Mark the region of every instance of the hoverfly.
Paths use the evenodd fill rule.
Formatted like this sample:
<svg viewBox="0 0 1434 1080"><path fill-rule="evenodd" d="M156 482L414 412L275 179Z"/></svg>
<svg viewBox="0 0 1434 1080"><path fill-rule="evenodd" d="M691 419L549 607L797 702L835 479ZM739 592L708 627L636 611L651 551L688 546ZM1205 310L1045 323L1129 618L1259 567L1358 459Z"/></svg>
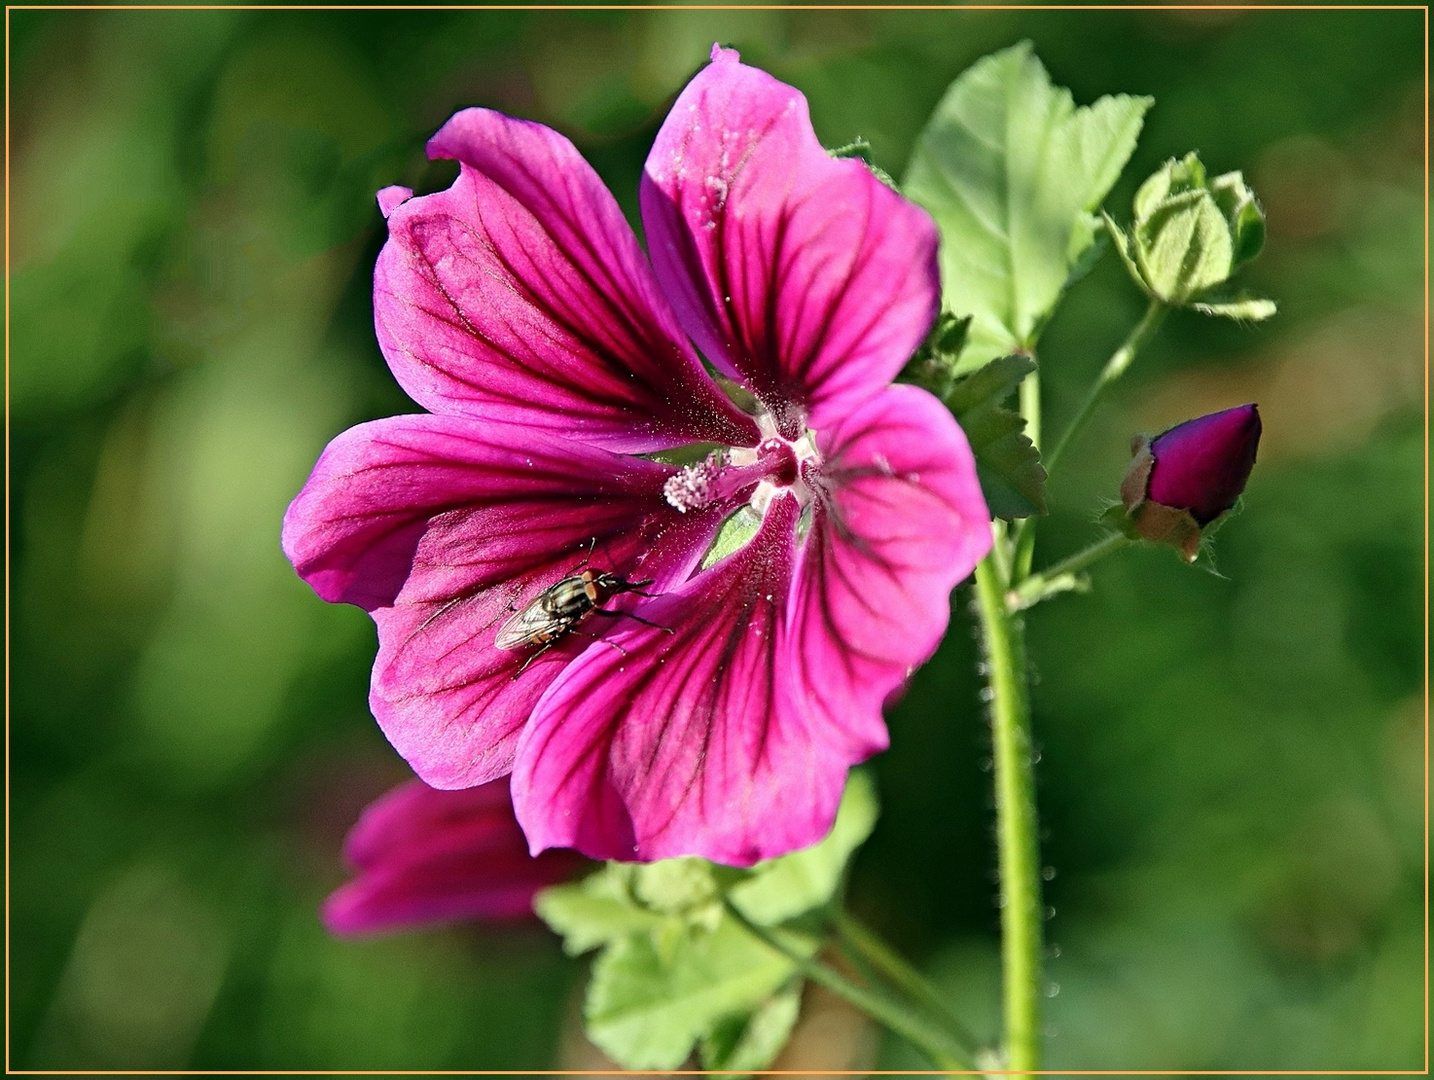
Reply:
<svg viewBox="0 0 1434 1080"><path fill-rule="evenodd" d="M651 597L657 595L641 591L643 587L653 584L652 579L633 581L614 573L585 568L580 573L566 577L542 591L504 623L497 633L495 647L501 650L511 650L533 645L540 646L516 673L521 674L530 664L569 633L578 633L576 626L592 615L629 619L671 633L672 629L659 626L629 612L607 610L601 606L618 595L629 593ZM608 642L622 652L621 646Z"/></svg>

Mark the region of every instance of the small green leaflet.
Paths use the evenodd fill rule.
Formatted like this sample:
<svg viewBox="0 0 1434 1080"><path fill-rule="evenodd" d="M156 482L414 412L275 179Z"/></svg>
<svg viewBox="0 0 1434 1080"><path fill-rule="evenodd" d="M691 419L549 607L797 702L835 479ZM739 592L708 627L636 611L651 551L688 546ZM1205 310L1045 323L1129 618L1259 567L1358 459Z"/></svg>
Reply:
<svg viewBox="0 0 1434 1080"><path fill-rule="evenodd" d="M959 319L943 310L924 343L919 348L898 376L896 380L920 386L944 400L954 384L954 373L965 344L971 321L970 315Z"/></svg>
<svg viewBox="0 0 1434 1080"><path fill-rule="evenodd" d="M700 1043L700 1059L703 1069L737 1072L760 1070L769 1065L784 1046L798 1017L801 995L799 986L789 985L770 997L749 1015L730 1018L719 1023Z"/></svg>
<svg viewBox="0 0 1434 1080"><path fill-rule="evenodd" d="M819 845L744 870L716 865L697 858L672 859L650 864L610 863L580 883L545 889L534 902L537 912L562 938L570 956L598 948L585 1004L588 1037L616 1061L630 1069L675 1069L687 1061L695 1047L705 1068L744 1071L764 1069L783 1046L797 1017L801 985L796 965L748 932L724 907L725 896L754 923L772 928L796 954L812 955L822 943L811 927L809 914L830 902L840 889L848 860L876 824L877 804L870 780L860 772L851 774L833 830Z"/></svg>
<svg viewBox="0 0 1434 1080"><path fill-rule="evenodd" d="M908 196L931 212L940 230L944 305L958 316L971 315L974 320L957 371L970 371L1003 354L1030 350L1074 271L1089 269L1082 259L1094 241L1099 221L1092 215L1119 175L1133 150L1151 99L1121 95L1104 97L1091 106L1076 108L1068 90L1055 87L1027 41L978 61L952 84L934 112L915 149L902 186Z"/></svg>
<svg viewBox="0 0 1434 1080"><path fill-rule="evenodd" d="M993 516L1009 519L1046 513L1045 490L1046 473L1038 451L1024 432L1025 418L1001 404L1037 366L1031 356L1009 355L995 359L956 383L945 399L965 433L975 458L981 487Z"/></svg>
<svg viewBox="0 0 1434 1080"><path fill-rule="evenodd" d="M584 1011L591 1040L626 1068L670 1070L683 1065L697 1041L712 1032L725 1020L747 1017L796 975L792 963L727 918L712 931L688 930L680 946L667 957L651 937L637 934L612 943L595 961ZM815 952L818 941L789 934L788 943L806 953Z"/></svg>
<svg viewBox="0 0 1434 1080"><path fill-rule="evenodd" d="M855 158L861 160L873 174L884 184L894 190L899 190L895 181L887 172L875 164L870 143L864 137L858 136L852 142L837 148L829 149L828 152L832 157L840 159Z"/></svg>

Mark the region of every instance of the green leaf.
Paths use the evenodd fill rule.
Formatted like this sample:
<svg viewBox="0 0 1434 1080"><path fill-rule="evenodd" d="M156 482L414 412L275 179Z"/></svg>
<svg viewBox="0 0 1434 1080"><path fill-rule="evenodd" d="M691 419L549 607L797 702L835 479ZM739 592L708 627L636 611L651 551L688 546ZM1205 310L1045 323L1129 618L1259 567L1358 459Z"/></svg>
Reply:
<svg viewBox="0 0 1434 1080"><path fill-rule="evenodd" d="M609 866L578 883L555 886L539 892L534 903L535 911L554 931L563 936L565 953L576 955L634 934L654 933L662 919L660 915L642 908L633 901L613 867Z"/></svg>
<svg viewBox="0 0 1434 1080"><path fill-rule="evenodd" d="M902 186L907 195L931 212L941 232L941 265L945 303L956 315L973 315L972 329L958 369L967 372L1002 354L1031 350L1070 276L1095 237L1091 215L1114 184L1133 149L1151 99L1124 95L1102 98L1092 106L1076 108L1069 91L1055 87L1027 41L980 60L956 80L936 108L914 152Z"/></svg>
<svg viewBox="0 0 1434 1080"><path fill-rule="evenodd" d="M718 886L711 873L711 864L705 860L693 857L681 857L645 864L631 864L625 867L631 875L633 896L645 906L660 913L680 913L708 903L718 898Z"/></svg>
<svg viewBox="0 0 1434 1080"><path fill-rule="evenodd" d="M700 1057L704 1069L738 1072L754 1072L767 1068L784 1046L798 1017L801 999L800 988L794 985L782 989L765 1001L750 1015L727 1018L720 1022L700 1042Z"/></svg>
<svg viewBox="0 0 1434 1080"><path fill-rule="evenodd" d="M1275 302L1267 299L1251 297L1243 297L1229 300L1213 300L1191 303L1190 308L1203 314L1227 318L1239 321L1258 322L1277 314L1277 306Z"/></svg>
<svg viewBox="0 0 1434 1080"><path fill-rule="evenodd" d="M1029 356L1011 355L998 358L958 382L945 400L964 431L976 459L978 477L992 515L1009 519L1046 513L1045 492L1046 473L1036 447L1024 433L1025 419L1002 404L1026 375L1035 370L1035 361Z"/></svg>
<svg viewBox="0 0 1434 1080"><path fill-rule="evenodd" d="M594 1043L625 1068L667 1070L678 1068L687 1059L695 1043L725 1020L751 1014L796 974L795 965L726 917L711 932L692 930L665 956L649 935L634 935L611 943L594 963L585 1005L588 1035ZM783 941L808 956L818 947L815 939L786 934Z"/></svg>
<svg viewBox="0 0 1434 1080"><path fill-rule="evenodd" d="M707 1067L744 1071L761 1069L778 1053L796 1018L800 985L796 964L754 936L725 908L724 894L752 921L774 927L825 903L837 892L849 857L872 830L878 811L869 778L857 771L850 776L832 832L818 845L747 869L724 867L692 856L644 864L610 863L580 884L555 887L541 892L534 906L551 927L563 935L570 955L603 946L594 964L585 1007L588 1035L611 1057L630 1069L672 1069L684 1062L699 1039ZM821 939L789 924L773 930L796 955L811 956Z"/></svg>
<svg viewBox="0 0 1434 1080"><path fill-rule="evenodd" d="M898 380L919 386L943 398L950 392L954 379L954 373L967 339L971 322L971 317L958 318L942 310L927 338L898 376Z"/></svg>
<svg viewBox="0 0 1434 1080"><path fill-rule="evenodd" d="M756 865L750 878L731 889L729 899L750 920L760 925L775 925L826 903L835 895L850 856L870 834L878 815L878 805L873 786L865 773L854 770L850 775L833 829L823 841L811 847Z"/></svg>

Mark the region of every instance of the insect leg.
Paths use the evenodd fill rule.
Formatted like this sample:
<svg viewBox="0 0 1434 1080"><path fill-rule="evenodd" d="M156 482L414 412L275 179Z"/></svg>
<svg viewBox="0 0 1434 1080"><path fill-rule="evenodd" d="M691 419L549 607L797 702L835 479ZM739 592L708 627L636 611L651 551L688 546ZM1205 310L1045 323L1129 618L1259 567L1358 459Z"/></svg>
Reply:
<svg viewBox="0 0 1434 1080"><path fill-rule="evenodd" d="M525 660L513 677L514 682L525 672L528 667L542 655L556 644L558 639L555 638L543 644Z"/></svg>
<svg viewBox="0 0 1434 1080"><path fill-rule="evenodd" d="M671 634L676 632L671 628L654 623L630 612L618 611L610 611L599 608L593 608L593 614L616 618L628 618L648 627L659 629Z"/></svg>
<svg viewBox="0 0 1434 1080"><path fill-rule="evenodd" d="M629 655L622 646L599 635L590 634L578 630L572 629L567 633L597 641L601 641L616 649L619 653L625 657ZM593 609L603 614L600 609Z"/></svg>

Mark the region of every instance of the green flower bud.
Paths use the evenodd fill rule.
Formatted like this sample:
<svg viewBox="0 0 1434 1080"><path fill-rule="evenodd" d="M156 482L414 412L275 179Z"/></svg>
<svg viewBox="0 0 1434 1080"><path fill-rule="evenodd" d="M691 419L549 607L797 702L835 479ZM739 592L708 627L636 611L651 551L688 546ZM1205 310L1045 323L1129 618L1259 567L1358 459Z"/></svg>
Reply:
<svg viewBox="0 0 1434 1080"><path fill-rule="evenodd" d="M1204 313L1257 321L1275 313L1272 301L1218 296L1218 291L1238 269L1262 250L1265 233L1264 213L1239 171L1208 179L1203 165L1193 152L1182 159L1170 159L1138 188L1133 205L1134 218L1128 232L1120 229L1107 216L1106 225L1132 277L1151 296L1173 306L1189 306Z"/></svg>

